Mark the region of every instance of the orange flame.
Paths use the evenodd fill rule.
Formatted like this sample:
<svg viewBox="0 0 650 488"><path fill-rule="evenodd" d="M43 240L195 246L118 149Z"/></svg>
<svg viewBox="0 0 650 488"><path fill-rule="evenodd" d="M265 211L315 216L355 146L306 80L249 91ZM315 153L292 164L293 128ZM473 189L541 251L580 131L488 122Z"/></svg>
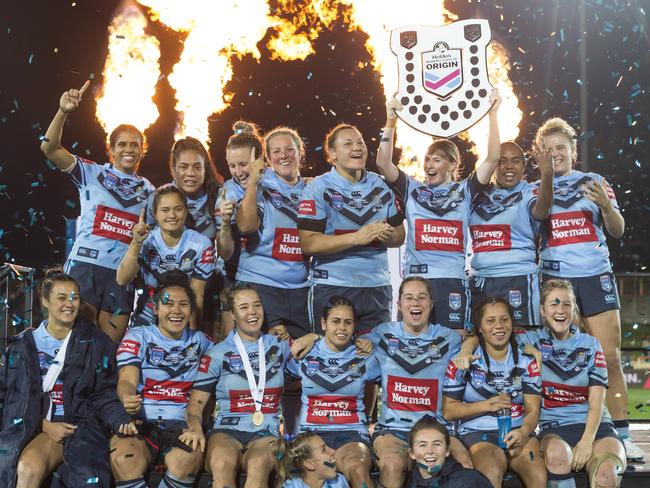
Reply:
<svg viewBox="0 0 650 488"><path fill-rule="evenodd" d="M120 11L109 26L108 53L103 72L104 82L97 100L96 115L105 131L109 133L120 124L129 123L144 131L156 121L159 115L158 109L153 100L155 89L160 73L159 61L160 57L159 43L156 38L145 33L147 19L135 6L129 6Z"/></svg>

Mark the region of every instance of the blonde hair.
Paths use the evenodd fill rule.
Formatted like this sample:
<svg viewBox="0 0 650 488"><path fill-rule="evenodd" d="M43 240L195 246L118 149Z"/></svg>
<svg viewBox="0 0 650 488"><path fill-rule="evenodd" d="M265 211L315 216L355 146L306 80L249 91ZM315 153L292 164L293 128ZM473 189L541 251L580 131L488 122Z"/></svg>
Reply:
<svg viewBox="0 0 650 488"><path fill-rule="evenodd" d="M276 458L278 460L276 488L280 488L288 478L295 477L304 477L305 473L304 462L313 456L310 440L318 435L313 432L306 432L298 435L290 441L285 438L280 438L276 441L277 445Z"/></svg>
<svg viewBox="0 0 650 488"><path fill-rule="evenodd" d="M537 131L535 137L535 141L538 147L543 147L543 138L553 134L559 134L563 135L571 142L573 161L575 163L577 156L577 149L576 132L563 118L555 117L547 120Z"/></svg>
<svg viewBox="0 0 650 488"><path fill-rule="evenodd" d="M267 157L270 155L270 141L277 136L287 136L291 138L299 153L299 161L302 162L305 157L305 148L304 143L297 131L295 129L285 126L278 126L273 129L264 135L264 144Z"/></svg>
<svg viewBox="0 0 650 488"><path fill-rule="evenodd" d="M460 156L460 152L457 145L449 139L436 139L427 149L425 154L435 154L435 152L440 151L444 154L446 159L451 163L456 163L456 166L452 174L452 179L457 180L461 171L462 161Z"/></svg>

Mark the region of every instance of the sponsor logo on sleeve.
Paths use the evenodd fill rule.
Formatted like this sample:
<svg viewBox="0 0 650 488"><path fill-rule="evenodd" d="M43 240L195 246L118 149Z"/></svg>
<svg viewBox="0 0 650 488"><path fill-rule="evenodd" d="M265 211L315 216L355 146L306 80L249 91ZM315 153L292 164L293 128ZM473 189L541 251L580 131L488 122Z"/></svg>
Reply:
<svg viewBox="0 0 650 488"><path fill-rule="evenodd" d="M336 396L317 395L313 396L308 396L307 413L307 422L319 424L346 424L359 422L359 417L357 409L357 401L355 396Z"/></svg>
<svg viewBox="0 0 650 488"><path fill-rule="evenodd" d="M199 366L198 371L203 373L207 373L212 359L209 355L202 355Z"/></svg>
<svg viewBox="0 0 650 488"><path fill-rule="evenodd" d="M420 379L400 377L389 375L387 383L387 403L392 410L404 411L423 412L427 411L433 413L437 412L438 404L438 380L434 379Z"/></svg>
<svg viewBox="0 0 650 488"><path fill-rule="evenodd" d="M93 235L123 242L129 244L132 239L132 228L138 221L138 216L133 214L101 205L97 205L92 232Z"/></svg>
<svg viewBox="0 0 650 488"><path fill-rule="evenodd" d="M299 205L299 215L316 216L316 207L315 200L302 200Z"/></svg>
<svg viewBox="0 0 650 488"><path fill-rule="evenodd" d="M485 224L483 225L471 225L470 230L472 238L472 248L475 253L485 252L502 251L510 250L512 246L511 239L511 229L509 224L493 224L489 225Z"/></svg>
<svg viewBox="0 0 650 488"><path fill-rule="evenodd" d="M166 380L164 381L157 381L151 378L147 378L143 387L142 394L144 399L145 398L156 401L168 401L176 403L185 403L189 402L190 392L193 382L183 381Z"/></svg>
<svg viewBox="0 0 650 488"><path fill-rule="evenodd" d="M137 356L140 348L140 343L136 341L128 340L122 340L118 348L117 354L127 353L132 355Z"/></svg>
<svg viewBox="0 0 650 488"><path fill-rule="evenodd" d="M529 377L539 377L540 373L539 366L536 360L532 360L529 364L527 370L528 368L528 373Z"/></svg>
<svg viewBox="0 0 650 488"><path fill-rule="evenodd" d="M435 251L458 252L464 252L464 243L463 226L462 221L452 220L416 219L415 224L415 248L419 251Z"/></svg>
<svg viewBox="0 0 650 488"><path fill-rule="evenodd" d="M446 370L445 374L447 378L452 380L455 379L456 374L458 370L458 369L453 361L450 361Z"/></svg>
<svg viewBox="0 0 650 488"><path fill-rule="evenodd" d="M583 211L574 211L572 212L564 212L551 215L546 222L546 227L549 247L588 242L597 242L598 238L593 224L591 212Z"/></svg>
<svg viewBox="0 0 650 488"><path fill-rule="evenodd" d="M50 393L50 397L53 404L61 407L64 403L64 392L63 388L64 386L62 381L57 381L54 386Z"/></svg>
<svg viewBox="0 0 650 488"><path fill-rule="evenodd" d="M595 366L599 368L607 368L607 365L604 353L600 351L597 351L595 355Z"/></svg>
<svg viewBox="0 0 650 488"><path fill-rule="evenodd" d="M233 413L252 413L255 411L254 402L249 390L236 390L232 389L228 391L230 403L230 411ZM283 389L281 388L266 388L264 392L263 403L261 411L265 414L274 414L278 412L279 404Z"/></svg>
<svg viewBox="0 0 650 488"><path fill-rule="evenodd" d="M283 261L299 262L305 260L300 246L298 230L293 228L276 228L274 237L272 253L273 258Z"/></svg>
<svg viewBox="0 0 650 488"><path fill-rule="evenodd" d="M202 252L200 262L203 264L209 264L214 263L215 259L215 254L214 247L208 247Z"/></svg>

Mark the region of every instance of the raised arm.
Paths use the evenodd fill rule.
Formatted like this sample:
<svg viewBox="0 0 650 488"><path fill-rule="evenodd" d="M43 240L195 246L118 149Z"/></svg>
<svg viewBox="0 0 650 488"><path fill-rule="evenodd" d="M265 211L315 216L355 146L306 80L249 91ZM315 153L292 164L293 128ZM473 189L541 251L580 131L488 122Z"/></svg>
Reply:
<svg viewBox="0 0 650 488"><path fill-rule="evenodd" d="M138 222L132 229L133 237L125 255L123 257L116 272L116 282L121 286L125 286L131 282L135 277L139 269L138 259L141 248L149 233L149 227L145 222L145 218L146 208L142 208Z"/></svg>
<svg viewBox="0 0 650 488"><path fill-rule="evenodd" d="M550 151L545 148L541 148L535 147L534 152L535 159L538 165L541 175L539 194L536 202L531 211L531 214L535 220L541 221L545 220L548 216L553 203L553 175L552 156Z"/></svg>
<svg viewBox="0 0 650 488"><path fill-rule="evenodd" d="M392 161L394 142L394 138L396 129L397 117L396 111L404 109L402 105L397 99L393 98L387 102L386 106L387 120L381 137L376 161L377 167L380 172L389 184L394 182L398 179L399 173L399 169Z"/></svg>
<svg viewBox="0 0 650 488"><path fill-rule="evenodd" d="M59 108L48 128L41 144L41 150L50 161L61 170L68 170L75 162L74 156L65 149L61 144L63 128L68 114L77 108L82 99L83 95L90 85L90 80L87 80L81 89L71 89L63 93L59 102Z"/></svg>
<svg viewBox="0 0 650 488"><path fill-rule="evenodd" d="M258 184L265 166L263 160L255 160L255 149L252 147L250 165L250 172L249 181L243 198L238 208L236 219L237 226L242 234L247 234L258 231L260 224L260 220L257 211L257 198Z"/></svg>
<svg viewBox="0 0 650 488"><path fill-rule="evenodd" d="M235 245L234 238L232 234L232 225L231 220L235 210L235 202L227 198L227 192L226 187L224 187L219 204L219 209L221 224L216 239L216 243L217 255L226 261L232 257L235 249Z"/></svg>
<svg viewBox="0 0 650 488"><path fill-rule="evenodd" d="M497 89L494 87L490 95L490 102L492 105L489 114L488 151L485 160L476 168L476 175L479 182L484 185L488 184L497 166L500 156L500 139L497 114L501 103L501 98Z"/></svg>

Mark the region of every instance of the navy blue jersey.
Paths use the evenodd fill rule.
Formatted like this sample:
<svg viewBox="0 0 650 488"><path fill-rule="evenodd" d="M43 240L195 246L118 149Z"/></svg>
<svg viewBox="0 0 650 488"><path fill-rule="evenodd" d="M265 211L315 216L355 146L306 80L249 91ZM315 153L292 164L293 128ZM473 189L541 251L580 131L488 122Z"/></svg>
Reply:
<svg viewBox="0 0 650 488"><path fill-rule="evenodd" d="M538 189L535 185L522 181L511 189L498 188L492 185L480 192L474 200L469 222L472 241L472 255L471 262L472 274L482 277L502 277L527 275L537 272L536 240L539 233L541 224L532 217L531 211L537 200Z"/></svg>
<svg viewBox="0 0 650 488"><path fill-rule="evenodd" d="M535 359L527 355L519 354L518 362L515 366L511 345L505 360L501 361L489 358L489 369L482 350L479 346L473 353L480 357L472 363L467 371L458 370L451 360L445 376L444 387L444 395L454 399L468 403L474 403L489 399L501 393L506 393L510 395L512 402L511 412L512 420L512 428L520 428L525 414L523 395L527 394L540 395L541 381L539 367ZM459 433L463 434L475 431L494 431L498 430L496 413L489 412L470 418L461 419Z"/></svg>
<svg viewBox="0 0 650 488"><path fill-rule="evenodd" d="M116 270L132 239L132 228L138 221L141 210L145 207L148 196L154 191L154 187L146 178L133 174L122 173L111 164L100 165L74 155L75 163L65 171L70 174L76 187L78 188L81 208L76 237L68 259L85 262Z"/></svg>
<svg viewBox="0 0 650 488"><path fill-rule="evenodd" d="M327 346L325 339L320 339L314 346L308 355L299 362L292 358L287 365L287 372L295 378L301 380L302 387L300 425L302 430L358 430L365 434L368 433L363 401L366 381L378 381L382 374L377 360L374 356L366 357L358 357L353 343L344 352L335 352Z"/></svg>
<svg viewBox="0 0 650 488"><path fill-rule="evenodd" d="M142 395L142 408L137 417L148 421L165 420L176 420L183 421L192 386L203 354L212 346L211 340L202 332L186 328L179 340L166 337L156 325L132 327L120 343L117 353L117 367L134 366L140 370L137 392Z"/></svg>
<svg viewBox="0 0 650 488"><path fill-rule="evenodd" d="M368 334L363 336L374 344L374 353L380 364L382 376L382 403L379 424L383 427L395 430L409 431L418 420L425 415L435 416L438 420L448 425L441 416L442 383L448 363L460 350L461 338L457 331L438 325L429 325L428 329L419 335L415 336L405 331L402 322L383 323L376 327Z"/></svg>
<svg viewBox="0 0 650 488"><path fill-rule="evenodd" d="M257 234L258 238L248 246L242 248L236 277L238 281L257 283L270 286L294 289L307 287L308 271L305 257L300 246L297 225L299 203L306 183L301 179L292 187L270 170L266 170L259 183L257 194L257 208L260 224Z"/></svg>
<svg viewBox="0 0 650 488"><path fill-rule="evenodd" d="M544 428L581 423L585 423L589 407L589 386L608 386L608 376L606 360L600 343L595 337L581 332L572 324L571 329L572 335L564 340L557 340L547 329L539 330L519 331L516 336L517 340L524 344L530 344L539 350L542 356L541 378L542 382L542 407L539 425ZM605 407L602 421L611 421L611 417Z"/></svg>
<svg viewBox="0 0 650 488"><path fill-rule="evenodd" d="M448 278L465 279L465 251L467 240L467 231L472 200L482 187L474 173L467 180L436 186L428 185L408 176L400 170L398 178L391 186L403 204L408 225L404 276L417 275L430 279L437 278Z"/></svg>
<svg viewBox="0 0 650 488"><path fill-rule="evenodd" d="M37 329L33 331L33 335L38 353L39 367L41 375L41 380L45 377L48 371L64 341L64 339L59 340L50 335L47 329L48 320L44 320ZM62 421L64 417L63 386L65 375L65 369L63 369L59 375L55 384L51 391L50 396L52 404L52 421Z"/></svg>
<svg viewBox="0 0 650 488"><path fill-rule="evenodd" d="M395 196L381 176L371 172L365 172L363 178L358 182L348 181L333 168L330 171L315 178L305 189L300 203L298 229L319 232L330 235L337 235L355 232L368 223L385 221L394 226L400 225L404 217L396 204ZM388 266L387 248L381 243L372 243L366 246L357 246L335 254L313 256L310 280L313 284L323 284L350 287L374 287L390 285Z"/></svg>

